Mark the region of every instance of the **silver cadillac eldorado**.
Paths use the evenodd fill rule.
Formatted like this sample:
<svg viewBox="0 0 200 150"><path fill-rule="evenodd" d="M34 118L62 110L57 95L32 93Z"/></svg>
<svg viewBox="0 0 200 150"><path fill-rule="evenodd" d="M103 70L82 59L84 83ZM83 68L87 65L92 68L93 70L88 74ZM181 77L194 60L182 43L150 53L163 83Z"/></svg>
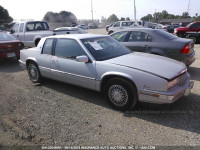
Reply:
<svg viewBox="0 0 200 150"><path fill-rule="evenodd" d="M46 37L40 41L37 47L25 50L21 50L19 64L25 69L27 69L30 80L34 83L40 83L43 77L52 79L79 86L101 92L103 92L109 104L116 109L121 110L126 110L131 109L136 105L137 101L142 101L152 103L172 103L174 102L183 96L189 95L194 83L193 81L190 81L190 76L187 72L187 68L183 63L164 57L146 53L132 52L111 37L105 35L83 34L76 34L72 35L65 35Z"/></svg>

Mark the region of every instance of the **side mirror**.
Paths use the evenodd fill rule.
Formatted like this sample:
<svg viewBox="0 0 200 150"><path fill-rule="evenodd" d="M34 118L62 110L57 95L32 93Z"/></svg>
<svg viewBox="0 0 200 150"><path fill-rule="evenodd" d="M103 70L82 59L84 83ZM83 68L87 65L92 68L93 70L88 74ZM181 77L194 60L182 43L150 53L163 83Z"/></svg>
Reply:
<svg viewBox="0 0 200 150"><path fill-rule="evenodd" d="M12 28L10 31L10 34L13 34L15 32Z"/></svg>
<svg viewBox="0 0 200 150"><path fill-rule="evenodd" d="M80 62L84 62L85 63L89 62L89 58L87 56L83 55L82 56L78 56L76 57L76 61Z"/></svg>

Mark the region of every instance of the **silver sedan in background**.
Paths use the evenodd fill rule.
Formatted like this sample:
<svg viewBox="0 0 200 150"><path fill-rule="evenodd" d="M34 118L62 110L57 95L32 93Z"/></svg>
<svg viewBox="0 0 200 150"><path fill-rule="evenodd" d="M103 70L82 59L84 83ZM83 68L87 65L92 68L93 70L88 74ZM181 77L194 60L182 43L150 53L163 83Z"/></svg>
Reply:
<svg viewBox="0 0 200 150"><path fill-rule="evenodd" d="M128 29L113 33L111 36L112 37L131 50L134 51L149 53L163 56L171 58L182 62L186 64L187 67L191 65L195 60L194 42L192 41L193 40L180 38L162 30L145 28L139 28L135 29Z"/></svg>
<svg viewBox="0 0 200 150"><path fill-rule="evenodd" d="M172 103L185 95L185 96L189 95L194 83L190 80L190 76L187 72L186 66L182 63L175 60L160 56L150 54L135 52L134 53L109 36L89 34L72 34L70 35L65 35L46 37L41 40L37 47L30 49L20 51L20 59L19 61L22 67L28 70L28 74L32 82L37 83L41 82L43 77L52 79L79 86L100 92L103 92L109 104L116 109L121 110L125 110L133 108L137 103L139 101L143 101L153 103Z"/></svg>

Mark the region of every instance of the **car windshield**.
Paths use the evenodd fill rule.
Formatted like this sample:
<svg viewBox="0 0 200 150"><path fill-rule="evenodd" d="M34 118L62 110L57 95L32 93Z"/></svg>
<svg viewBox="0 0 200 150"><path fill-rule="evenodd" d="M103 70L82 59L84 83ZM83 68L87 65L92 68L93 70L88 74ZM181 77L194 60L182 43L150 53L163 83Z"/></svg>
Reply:
<svg viewBox="0 0 200 150"><path fill-rule="evenodd" d="M112 38L110 37L99 37L97 38L83 39L81 40L82 42L89 51L97 61L101 61L110 59L124 55L131 53L131 51Z"/></svg>
<svg viewBox="0 0 200 150"><path fill-rule="evenodd" d="M45 22L31 22L27 23L27 25L26 30L29 31L43 30L49 30L49 27L47 23Z"/></svg>
<svg viewBox="0 0 200 150"><path fill-rule="evenodd" d="M191 23L186 26L186 27L190 28L189 27L194 23Z"/></svg>
<svg viewBox="0 0 200 150"><path fill-rule="evenodd" d="M0 41L10 41L17 40L15 38L8 34L4 33L0 33Z"/></svg>
<svg viewBox="0 0 200 150"><path fill-rule="evenodd" d="M165 38L170 40L178 38L178 37L165 31L161 30L156 30L154 31L158 33L156 34L158 34Z"/></svg>

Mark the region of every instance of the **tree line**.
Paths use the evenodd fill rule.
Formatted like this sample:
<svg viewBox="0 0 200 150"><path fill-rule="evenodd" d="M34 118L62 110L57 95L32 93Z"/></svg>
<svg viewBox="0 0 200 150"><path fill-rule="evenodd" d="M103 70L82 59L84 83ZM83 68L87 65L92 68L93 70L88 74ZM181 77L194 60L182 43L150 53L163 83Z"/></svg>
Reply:
<svg viewBox="0 0 200 150"><path fill-rule="evenodd" d="M151 22L158 22L163 19L180 19L189 18L193 18L194 21L200 21L200 14L199 16L197 12L195 15L196 16L191 17L188 12L183 12L182 15L176 15L168 13L166 10L161 11L163 12L156 12L152 15L153 14L148 14L140 19L143 20Z"/></svg>

